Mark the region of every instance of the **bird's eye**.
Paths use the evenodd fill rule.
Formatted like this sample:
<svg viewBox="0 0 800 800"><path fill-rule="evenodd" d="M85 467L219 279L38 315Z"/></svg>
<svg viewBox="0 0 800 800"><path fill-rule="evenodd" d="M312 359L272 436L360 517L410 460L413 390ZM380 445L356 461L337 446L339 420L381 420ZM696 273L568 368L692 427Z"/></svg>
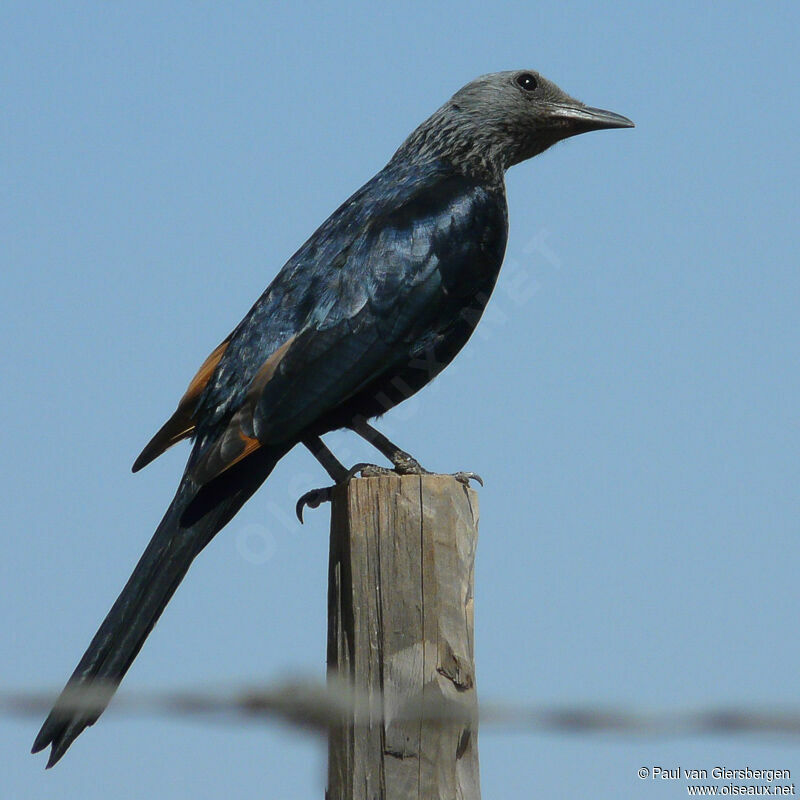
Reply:
<svg viewBox="0 0 800 800"><path fill-rule="evenodd" d="M516 77L516 82L519 87L526 91L533 92L538 86L538 82L534 75L530 73L522 73Z"/></svg>

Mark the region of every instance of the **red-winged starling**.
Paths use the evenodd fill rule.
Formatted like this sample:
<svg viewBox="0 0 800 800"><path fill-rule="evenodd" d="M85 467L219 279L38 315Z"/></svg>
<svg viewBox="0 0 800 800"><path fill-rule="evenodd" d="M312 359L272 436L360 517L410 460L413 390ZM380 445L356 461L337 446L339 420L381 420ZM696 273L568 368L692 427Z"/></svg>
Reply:
<svg viewBox="0 0 800 800"><path fill-rule="evenodd" d="M52 745L47 767L56 763L79 734L97 720L195 557L241 508L286 453L302 441L338 482L350 476L321 442L321 434L347 427L371 440L401 472L422 472L420 464L367 424L430 382L465 345L481 316L498 277L508 237L504 171L568 137L597 129L633 127L628 118L581 104L534 71L511 71L485 75L466 85L414 131L382 170L343 203L290 259L239 324L203 363L173 414L136 459L135 472L181 439L193 440L188 462L174 499L130 577L35 739L33 753ZM94 693L92 706L80 708L74 697L88 688ZM302 499L314 505L327 496L320 489Z"/></svg>

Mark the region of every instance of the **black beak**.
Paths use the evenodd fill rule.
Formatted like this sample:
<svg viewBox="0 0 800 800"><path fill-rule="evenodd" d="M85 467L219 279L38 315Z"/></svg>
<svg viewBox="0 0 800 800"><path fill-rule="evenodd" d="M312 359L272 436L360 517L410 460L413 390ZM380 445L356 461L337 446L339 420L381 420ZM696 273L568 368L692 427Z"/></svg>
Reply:
<svg viewBox="0 0 800 800"><path fill-rule="evenodd" d="M565 137L595 130L618 128L628 128L635 127L631 120L623 116L610 111L580 105L554 104L550 106L548 116L554 127L563 131Z"/></svg>

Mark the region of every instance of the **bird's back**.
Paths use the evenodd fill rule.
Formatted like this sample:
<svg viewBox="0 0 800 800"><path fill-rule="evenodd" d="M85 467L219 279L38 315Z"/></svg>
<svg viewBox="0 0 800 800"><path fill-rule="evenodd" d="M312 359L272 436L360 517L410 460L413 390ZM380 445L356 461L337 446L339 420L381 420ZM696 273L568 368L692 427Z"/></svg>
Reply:
<svg viewBox="0 0 800 800"><path fill-rule="evenodd" d="M230 341L198 404L197 418L204 421L198 432L211 429L237 408L268 357L294 336L317 340L320 347L346 346L349 351L358 336L374 360L384 362L388 373L396 372L398 359L442 332L477 295L488 299L502 262L507 232L507 214L503 187L488 187L439 160L425 163L391 162L338 208L292 256L231 335ZM285 434L286 411L298 412L293 396L310 398L303 388L309 383L324 384L324 371L347 370L348 357L322 359L313 374L305 374L296 349L294 359L287 359L283 367L295 388L287 393L275 378L269 396L284 399L283 408L273 408ZM355 386L332 390L314 406L336 406L380 375L380 362L370 367ZM302 424L310 422L307 412Z"/></svg>

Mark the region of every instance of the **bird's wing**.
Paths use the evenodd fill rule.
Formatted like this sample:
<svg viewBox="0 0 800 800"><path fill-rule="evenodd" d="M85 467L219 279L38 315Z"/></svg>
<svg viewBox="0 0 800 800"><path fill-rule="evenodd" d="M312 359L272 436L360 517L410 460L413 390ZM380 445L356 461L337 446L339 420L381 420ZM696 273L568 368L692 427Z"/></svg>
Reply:
<svg viewBox="0 0 800 800"><path fill-rule="evenodd" d="M296 300L310 309L303 326L295 329L274 348L250 382L248 389L222 431L214 431L213 440L190 468L195 481L207 483L263 445L274 445L297 439L320 418L345 403L360 390L407 363L415 345L439 326L451 322L442 312L448 295L454 291L453 275L470 268L484 244L481 230L474 230L476 219L484 220L486 205L505 225L505 205L497 197L464 177L453 176L417 186L402 203L395 203L386 213L370 215L359 236L351 239L346 249L339 249L333 265L314 271L306 293Z"/></svg>
<svg viewBox="0 0 800 800"><path fill-rule="evenodd" d="M299 440L304 430L366 386L406 361L415 343L438 324L444 284L473 258L482 241L471 223L498 199L465 177L451 176L418 181L402 196L376 206L357 194L327 221L292 258L233 333L208 358L192 382L174 415L155 436L133 466L139 469L172 444L189 435L197 438L188 469L194 480L203 486L263 446Z"/></svg>
<svg viewBox="0 0 800 800"><path fill-rule="evenodd" d="M198 401L227 348L231 337L229 336L218 345L206 359L190 382L174 413L152 438L134 462L132 469L134 473L142 469L176 443L193 435L196 426L194 412Z"/></svg>

